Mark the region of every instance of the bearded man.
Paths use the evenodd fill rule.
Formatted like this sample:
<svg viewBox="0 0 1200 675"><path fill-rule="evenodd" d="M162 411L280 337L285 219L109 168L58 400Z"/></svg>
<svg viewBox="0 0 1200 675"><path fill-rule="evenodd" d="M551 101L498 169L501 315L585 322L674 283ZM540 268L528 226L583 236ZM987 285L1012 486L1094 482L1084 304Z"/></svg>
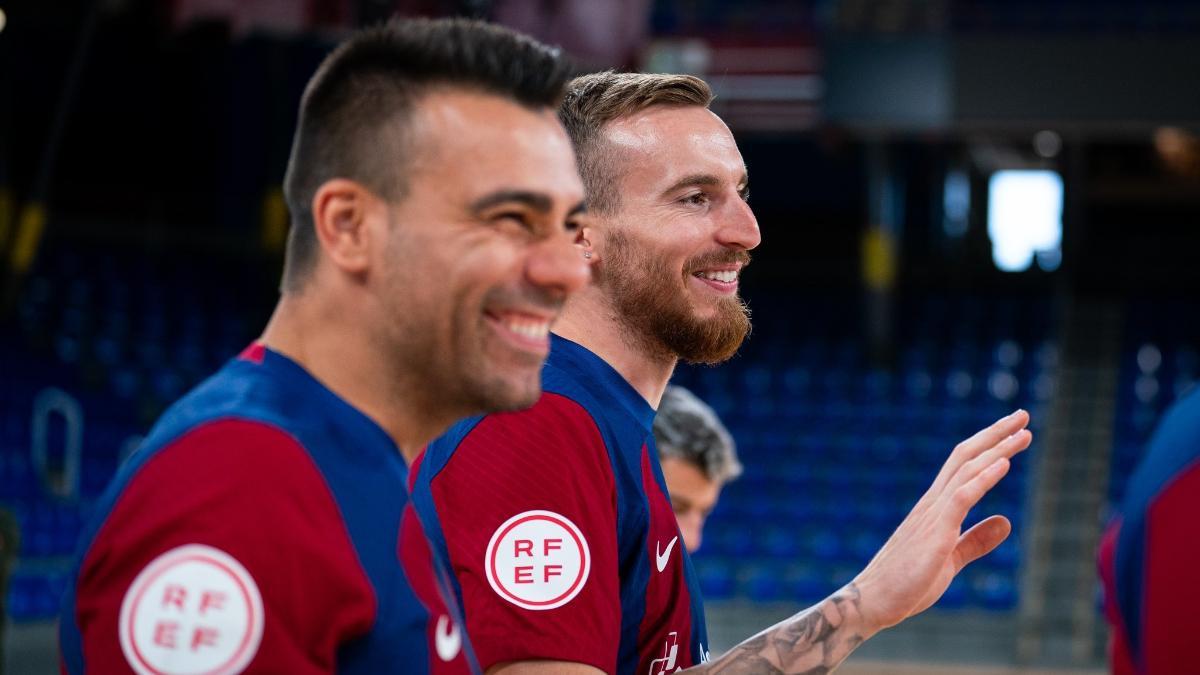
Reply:
<svg viewBox="0 0 1200 675"><path fill-rule="evenodd" d="M962 566L995 548L1011 531L1008 521L996 515L961 533L966 512L1007 472L1010 457L1029 445L1028 415L1019 410L956 447L930 489L863 573L821 603L751 638L711 663L696 579L668 498L651 430L655 412L678 360L715 364L733 355L750 329L749 313L738 295L738 280L761 236L749 204L746 167L728 127L707 108L712 96L707 84L692 76L603 73L574 79L559 114L572 140L588 197L588 214L575 239L582 257L591 262L594 282L569 299L551 337L551 354L542 372L543 395L530 410L469 418L429 446L414 473L413 499L431 541L450 566L479 664L490 673L667 673L693 666L720 673L828 672L871 635L933 605Z"/></svg>

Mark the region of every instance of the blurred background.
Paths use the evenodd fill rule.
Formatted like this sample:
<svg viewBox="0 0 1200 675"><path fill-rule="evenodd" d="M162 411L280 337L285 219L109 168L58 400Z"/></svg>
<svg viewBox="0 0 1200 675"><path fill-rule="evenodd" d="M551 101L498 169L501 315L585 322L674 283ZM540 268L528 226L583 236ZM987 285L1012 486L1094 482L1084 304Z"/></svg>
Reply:
<svg viewBox="0 0 1200 675"><path fill-rule="evenodd" d="M1099 535L1158 416L1200 376L1200 2L1094 0L121 0L40 2L0 0L0 566L4 571L4 672L57 672L53 631L58 599L82 522L116 467L164 407L258 336L275 300L288 218L280 189L300 92L321 58L348 30L397 14L486 16L566 47L585 70L606 67L694 73L709 79L749 166L764 242L742 284L755 316L755 332L735 360L716 368L681 367L676 377L718 410L738 442L747 474L726 489L695 560L707 602L714 652L825 596L861 569L930 482L947 453L974 430L1019 406L1033 412L1034 444L979 510L1011 518L1015 536L960 576L933 610L870 641L842 672L1032 672L1101 670L1106 642L1093 556Z"/></svg>

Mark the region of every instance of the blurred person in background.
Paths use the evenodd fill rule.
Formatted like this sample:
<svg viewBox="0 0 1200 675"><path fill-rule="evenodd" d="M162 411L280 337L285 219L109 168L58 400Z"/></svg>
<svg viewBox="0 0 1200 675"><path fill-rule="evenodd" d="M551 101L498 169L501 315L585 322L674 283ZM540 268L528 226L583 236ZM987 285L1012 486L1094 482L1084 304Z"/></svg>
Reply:
<svg viewBox="0 0 1200 675"><path fill-rule="evenodd" d="M669 496L686 549L692 554L700 547L705 521L716 505L724 485L740 476L742 467L738 460L734 440L714 411L685 387L669 384L664 391L653 425L654 438Z"/></svg>
<svg viewBox="0 0 1200 675"><path fill-rule="evenodd" d="M761 235L749 205L747 168L729 129L708 107L713 95L706 82L691 76L602 72L575 78L559 113L574 143L590 206L583 227L575 234L580 256L591 263L595 281L571 298L551 337L551 352L543 372L543 394L531 409L464 419L427 447L413 476L413 499L434 544L453 569L472 642L483 667L492 673L664 673L699 665L697 672L732 673L829 672L870 636L932 606L964 566L997 547L1012 527L1003 516L990 516L963 533L967 512L1008 472L1010 458L1030 445L1029 414L1018 410L956 446L929 489L863 571L825 600L737 645L712 662L695 571L683 546L651 438L654 416L677 361L717 364L733 356L750 330L749 312L738 294L738 279Z"/></svg>
<svg viewBox="0 0 1200 675"><path fill-rule="evenodd" d="M1196 608L1200 606L1200 467L1200 390L1194 390L1175 404L1161 420L1127 486L1123 505L1102 539L1099 556L1100 571L1105 591L1105 613L1110 625L1110 667L1115 675L1157 675L1197 671L1195 652L1197 629Z"/></svg>
<svg viewBox="0 0 1200 675"><path fill-rule="evenodd" d="M284 186L292 220L278 305L258 341L167 410L101 497L68 586L59 630L64 673L300 673L478 672L454 599L443 591L446 572L433 556L404 490L409 462L424 444L465 414L530 405L539 395L539 372L549 347L545 332L567 296L587 282L588 272L568 232L582 209L583 191L568 138L554 114L570 69L557 51L506 29L460 20L396 22L357 33L326 58L305 89Z"/></svg>

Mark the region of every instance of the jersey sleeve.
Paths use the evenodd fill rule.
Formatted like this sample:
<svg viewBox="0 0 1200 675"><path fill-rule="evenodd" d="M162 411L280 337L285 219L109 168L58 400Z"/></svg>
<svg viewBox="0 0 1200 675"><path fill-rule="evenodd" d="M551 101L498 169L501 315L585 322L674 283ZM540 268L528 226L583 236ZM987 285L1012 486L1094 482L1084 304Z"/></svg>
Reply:
<svg viewBox="0 0 1200 675"><path fill-rule="evenodd" d="M1200 460L1176 476L1152 502L1146 514L1143 571L1142 621L1140 633L1140 658L1146 673L1184 672L1193 669L1195 661L1195 608L1200 605L1200 581L1195 572L1200 568L1200 539L1197 535L1196 514L1200 513Z"/></svg>
<svg viewBox="0 0 1200 675"><path fill-rule="evenodd" d="M453 570L461 590L468 631L483 669L499 663L539 659L579 662L610 672L615 671L621 628L617 549L616 493L611 461L596 423L582 406L563 396L547 393L530 410L486 416L461 439L446 465L432 478L431 490Z"/></svg>
<svg viewBox="0 0 1200 675"><path fill-rule="evenodd" d="M73 654L63 653L68 671L100 673L195 672L333 673L339 646L369 630L376 610L375 596L355 552L331 491L307 452L294 438L275 427L245 420L223 420L196 427L150 456L129 480L84 555L75 584L73 619L81 668L72 667Z"/></svg>

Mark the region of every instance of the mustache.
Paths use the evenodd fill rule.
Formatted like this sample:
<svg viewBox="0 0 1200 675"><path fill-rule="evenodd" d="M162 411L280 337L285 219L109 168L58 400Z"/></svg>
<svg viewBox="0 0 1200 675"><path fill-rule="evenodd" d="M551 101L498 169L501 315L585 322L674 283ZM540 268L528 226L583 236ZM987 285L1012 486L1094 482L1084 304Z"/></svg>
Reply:
<svg viewBox="0 0 1200 675"><path fill-rule="evenodd" d="M724 249L699 255L689 260L685 268L691 273L714 266L736 263L741 263L742 267L748 266L752 260L749 252L743 249Z"/></svg>

